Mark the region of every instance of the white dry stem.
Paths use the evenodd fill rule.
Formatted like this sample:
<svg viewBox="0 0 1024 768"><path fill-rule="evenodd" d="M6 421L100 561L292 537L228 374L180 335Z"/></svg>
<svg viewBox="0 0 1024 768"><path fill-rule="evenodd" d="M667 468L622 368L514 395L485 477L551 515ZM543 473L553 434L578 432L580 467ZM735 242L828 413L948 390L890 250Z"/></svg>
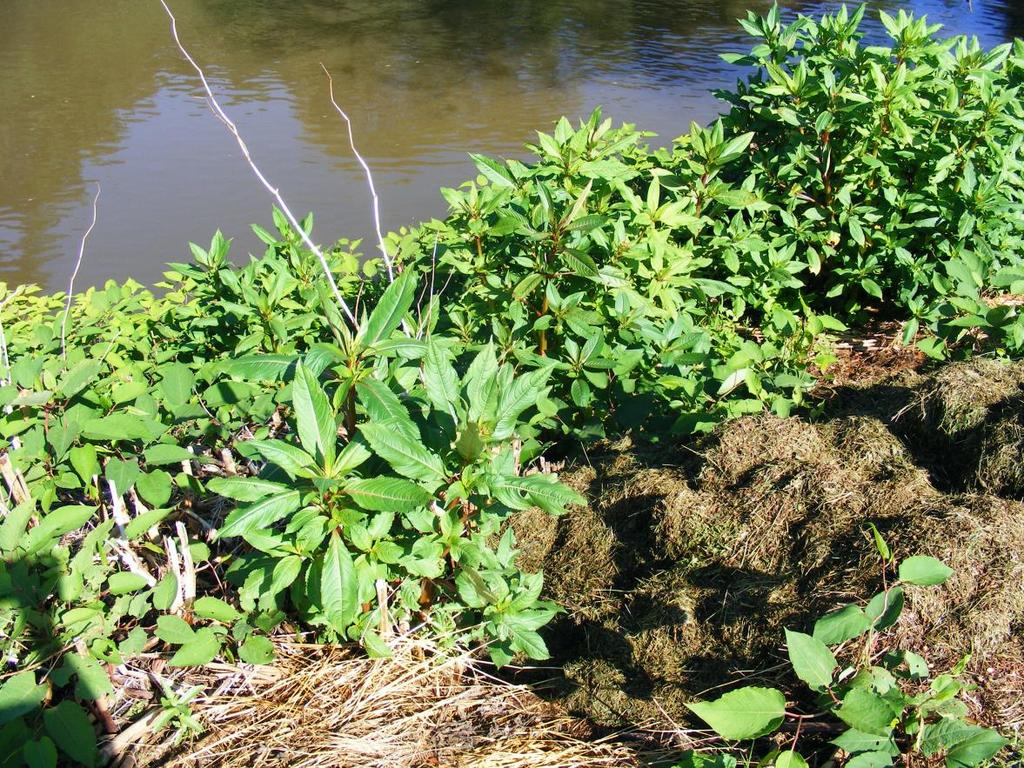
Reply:
<svg viewBox="0 0 1024 768"><path fill-rule="evenodd" d="M0 364L2 364L4 371L4 375L0 380L0 385L5 386L12 382L11 370L8 353L7 340L2 318L2 312L8 303L22 294L23 286L19 285L16 289L3 299L0 303ZM10 413L14 410L10 405L4 408L4 413Z"/></svg>
<svg viewBox="0 0 1024 768"><path fill-rule="evenodd" d="M349 116L338 104L334 96L333 79L325 65L321 62L321 66L328 80L330 100L335 109L346 123L351 150L364 171L372 200L372 206L375 230L380 250L391 282L395 281L393 265L387 250L382 232L380 216L379 201L370 167L356 147L354 139L353 126Z"/></svg>
<svg viewBox="0 0 1024 768"><path fill-rule="evenodd" d="M189 545L187 531L182 521L175 522L175 527L181 546L182 574L182 596L186 605L190 605L196 598L196 573Z"/></svg>
<svg viewBox="0 0 1024 768"><path fill-rule="evenodd" d="M168 610L172 614L179 613L184 603L184 586L181 569L181 564L176 544L173 538L169 536L164 536L164 548L166 556L168 570L174 575L176 583L176 594Z"/></svg>
<svg viewBox="0 0 1024 768"><path fill-rule="evenodd" d="M101 192L100 183L96 183L96 193L93 199L92 210L92 219L80 242L78 257L69 282L66 299L66 303L61 325L61 352L62 360L66 363L66 329L73 299L75 281L79 273L83 262L86 242L96 225L98 216L98 202Z"/></svg>
<svg viewBox="0 0 1024 768"><path fill-rule="evenodd" d="M273 186L255 163L248 148L237 127L224 111L217 100L203 70L183 45L177 31L176 18L165 0L159 0L171 22L171 33L179 50L198 75L205 91L209 105L214 113L234 137L246 161L259 181L275 200L282 211L303 242L318 258L324 275L339 306L353 326L357 324L356 317L342 295L339 289L324 253L311 239L292 212L277 187Z"/></svg>

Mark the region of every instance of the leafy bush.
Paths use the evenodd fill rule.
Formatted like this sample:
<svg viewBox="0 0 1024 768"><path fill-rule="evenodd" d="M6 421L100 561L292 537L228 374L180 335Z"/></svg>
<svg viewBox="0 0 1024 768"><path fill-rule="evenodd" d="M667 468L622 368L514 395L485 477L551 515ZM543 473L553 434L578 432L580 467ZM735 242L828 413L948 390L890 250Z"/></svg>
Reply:
<svg viewBox="0 0 1024 768"><path fill-rule="evenodd" d="M965 327L976 327L1019 350L1024 331L1011 307L987 305L986 295L1020 282L1024 194L1022 154L1024 108L1019 97L1024 51L1022 40L986 51L964 36L941 41L935 36L940 27L900 11L896 18L879 12L892 47L862 45L859 29L865 6L850 15L845 8L816 22L804 16L784 27L776 8L763 19L751 14L741 24L759 42L748 55L725 58L755 71L735 92L720 94L732 107L723 119L725 136L752 135L749 153L726 170L726 178L752 192L764 204L742 222L728 225L734 244L723 252L729 272L721 279L747 289L742 297L749 306L769 308L780 300L788 306L799 300L849 322L862 322L867 310L879 309L906 321L905 341L910 342L923 326L939 332L942 340L957 341ZM784 280L764 278L764 255L777 253ZM669 161L672 168L687 164L692 150L683 144ZM939 347L929 340L923 348L935 354ZM699 206L699 190L688 194Z"/></svg>
<svg viewBox="0 0 1024 768"><path fill-rule="evenodd" d="M424 271L435 272L448 308L438 327L469 345L493 339L502 358L526 369L550 366L558 413L549 414L563 431L600 435L608 423L616 429L647 424L693 431L722 419L771 407L783 414L800 401L813 381L804 369L822 322L779 307L757 335L724 312L721 297L736 290L711 275L712 261L679 242L678 231L701 221L681 201L665 197L680 181L653 167L643 153L629 152L644 135L627 126L616 130L596 112L575 131L563 118L552 135L540 134L533 165L475 157L482 178L457 190L442 190L453 210L447 221L436 221L395 240L404 255ZM714 149L716 169L738 159L750 138L724 140L720 128L696 133ZM716 181L703 214L710 218L750 201L748 194Z"/></svg>
<svg viewBox="0 0 1024 768"><path fill-rule="evenodd" d="M742 25L758 42L749 55L725 58L753 69L748 80L722 96L732 109L708 129L694 126L668 150L648 151L631 125L615 129L596 112L575 131L565 119L530 148L538 158L531 164L474 157L481 176L457 190L442 190L452 210L448 218L393 237L394 247L444 289L448 310L439 326L468 344L494 339L503 358L527 368L552 362L558 426L579 435L642 425L653 430L698 431L722 419L768 407L783 415L802 402L813 381L807 371L828 361L815 339L878 316L904 321L904 340L939 358L951 347L993 346L1018 355L1024 343L1024 322L1011 302L999 301L999 292L1024 290L1021 255L1023 216L1021 77L1024 41L984 51L967 39L936 40L937 28L905 14L881 16L893 47L861 45L859 27L865 9L782 24L776 7L764 19L750 13Z"/></svg>
<svg viewBox="0 0 1024 768"><path fill-rule="evenodd" d="M542 576L517 570L512 534L498 535L503 518L534 504L555 514L579 498L549 475L527 472L539 445L528 437L534 406L544 400L546 369L518 377L486 346L456 374L447 341L432 335L425 341L396 328L427 330L410 312L417 286L411 271L386 290L353 277L342 259L338 281L363 303L362 323L349 330L301 264L313 255L293 250L288 233L264 258L238 269L226 260L228 243L217 235L208 250L193 247L196 262L169 273L174 289L160 299L131 281L75 296L65 323L63 296L44 297L31 288L0 289L4 386L0 386L0 430L7 444L0 458L5 489L0 537L0 650L16 672L0 686L0 752L3 764L43 764L57 755L91 766L98 752L84 704L112 692L103 664L119 664L154 640L163 641L175 666L204 664L219 656L266 664L274 653L266 636L285 618L306 620L326 637L360 639L375 653L387 653L378 631L394 622L421 624L486 645L499 665L519 653L541 659L547 653L537 631L557 610L539 598ZM168 721L194 730L179 692L165 691ZM241 502L213 536L226 507L216 492ZM238 358L238 350L267 351Z"/></svg>

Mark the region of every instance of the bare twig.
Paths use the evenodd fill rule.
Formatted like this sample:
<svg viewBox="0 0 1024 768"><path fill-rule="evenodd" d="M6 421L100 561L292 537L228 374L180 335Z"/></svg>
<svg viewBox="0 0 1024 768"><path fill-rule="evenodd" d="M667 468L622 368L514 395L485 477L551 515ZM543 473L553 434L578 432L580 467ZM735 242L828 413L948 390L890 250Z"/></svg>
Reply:
<svg viewBox="0 0 1024 768"><path fill-rule="evenodd" d="M66 363L66 329L74 294L74 284L83 262L86 241L97 223L98 211L98 202L101 192L100 183L96 183L96 193L93 199L92 212L92 219L80 242L80 246L77 260L69 282L66 299L66 303L61 325L61 352L62 360Z"/></svg>
<svg viewBox="0 0 1024 768"><path fill-rule="evenodd" d="M342 295L323 251L315 244L289 208L278 188L274 187L255 163L248 148L237 127L224 111L217 100L203 70L183 45L177 31L176 18L165 0L159 0L170 20L172 36L179 50L198 75L205 91L211 109L234 137L245 159L260 182L276 201L278 206L304 243L317 257L337 303L353 326L357 323L356 317Z"/></svg>
<svg viewBox="0 0 1024 768"><path fill-rule="evenodd" d="M196 574L194 564L189 546L187 530L182 522L177 521L175 527L181 546L182 574L182 596L187 607L196 599Z"/></svg>
<svg viewBox="0 0 1024 768"><path fill-rule="evenodd" d="M387 270L390 281L394 282L394 275L393 264L387 251L382 232L380 217L379 201L370 167L359 152L355 145L352 122L344 110L340 107L335 99L333 87L333 78L322 61L321 66L328 80L330 100L335 109L347 124L348 135L351 149L358 162L364 170L372 200L375 230L380 250Z"/></svg>

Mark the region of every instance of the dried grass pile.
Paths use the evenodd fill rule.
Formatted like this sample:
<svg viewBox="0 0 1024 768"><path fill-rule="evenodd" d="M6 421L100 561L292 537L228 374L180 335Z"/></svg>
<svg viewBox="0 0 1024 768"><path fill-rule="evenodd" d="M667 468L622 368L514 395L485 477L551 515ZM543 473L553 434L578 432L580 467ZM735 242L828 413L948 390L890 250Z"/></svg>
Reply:
<svg viewBox="0 0 1024 768"><path fill-rule="evenodd" d="M246 766L288 766L292 768L417 768L424 765L451 768L579 768L639 765L635 752L623 744L594 738L587 724L566 716L524 688L486 676L468 654L446 656L426 641L401 637L393 641L394 658L371 660L359 651L340 646L280 644L275 662L267 667L215 665L181 671L173 683L180 689L198 685L206 692L193 703L193 710L207 731L194 743L175 746L170 733L146 734L146 721L118 737L127 751L120 765L163 766L170 768L232 768Z"/></svg>
<svg viewBox="0 0 1024 768"><path fill-rule="evenodd" d="M990 494L944 493L933 485L933 469L920 460L923 446L907 441L908 430L879 413L859 410L827 415L818 423L766 416L743 419L723 426L699 445L644 452L623 443L589 455L590 463L563 474L590 498L588 507L552 524L539 539L527 525L518 530L519 538L551 543L547 552L531 551L532 564L543 565L551 594L560 598L572 611L552 633L552 648L565 673L549 694L573 711L608 726L687 723L686 700L749 673L777 667L768 683L784 684L783 627L808 631L814 618L842 603L868 598L882 586L877 555L866 531L868 522L879 526L900 558L916 554L938 555L957 572L942 589L910 589L908 611L891 641L924 654L938 671L972 652L977 714L988 723L1013 730L1024 724L1024 698L1020 695L1024 656L1024 503ZM894 417L912 403L937 401L938 379L903 373L902 381L911 385L888 400ZM984 420L1014 395L1020 373L997 369L1004 383L996 394L968 396L976 411L960 420ZM934 420L930 439L944 440ZM865 398L877 410L887 406L878 399ZM971 382L962 372L945 375Z"/></svg>

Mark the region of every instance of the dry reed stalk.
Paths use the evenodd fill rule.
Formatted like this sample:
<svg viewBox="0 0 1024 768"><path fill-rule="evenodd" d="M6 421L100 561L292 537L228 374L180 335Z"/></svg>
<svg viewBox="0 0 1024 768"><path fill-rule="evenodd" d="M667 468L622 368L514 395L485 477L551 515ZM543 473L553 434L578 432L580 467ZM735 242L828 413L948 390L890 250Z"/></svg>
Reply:
<svg viewBox="0 0 1024 768"><path fill-rule="evenodd" d="M378 243L390 280L394 282L394 269L392 261L388 253L382 233L380 216L379 201L370 167L358 150L355 143L352 123L346 112L340 107L335 99L333 85L333 78L322 61L321 66L328 80L329 88L329 97L332 105L346 123L350 146L353 153L365 174L372 202L375 231Z"/></svg>
<svg viewBox="0 0 1024 768"><path fill-rule="evenodd" d="M356 317L341 293L323 251L311 239L292 212L277 187L273 186L254 161L249 150L236 125L228 116L218 102L203 70L181 42L177 29L176 18L165 0L159 0L171 22L171 33L179 50L198 75L204 89L211 108L215 115L225 126L235 139L247 163L262 185L276 201L280 209L305 245L317 256L323 273L340 308L353 325L357 324Z"/></svg>
<svg viewBox="0 0 1024 768"><path fill-rule="evenodd" d="M231 768L254 765L299 768L417 768L421 766L449 766L461 768L575 768L638 765L637 752L618 741L590 740L588 726L557 711L526 688L487 677L469 653L443 654L428 640L407 635L392 639L393 658L371 660L348 647L280 643L273 667L214 665L185 672L178 685L201 684L210 693L198 699L192 710L208 728L206 734L188 748L173 748L166 734L144 734L130 726L126 729L137 741L133 755L138 766L158 763L169 768ZM115 739L123 751L126 739Z"/></svg>
<svg viewBox="0 0 1024 768"><path fill-rule="evenodd" d="M86 242L96 225L98 217L98 202L101 192L100 183L96 183L96 193L93 199L92 208L92 219L80 242L79 253L71 276L69 280L66 302L61 324L61 357L65 364L67 359L66 350L66 329L73 299L75 282L83 262Z"/></svg>

